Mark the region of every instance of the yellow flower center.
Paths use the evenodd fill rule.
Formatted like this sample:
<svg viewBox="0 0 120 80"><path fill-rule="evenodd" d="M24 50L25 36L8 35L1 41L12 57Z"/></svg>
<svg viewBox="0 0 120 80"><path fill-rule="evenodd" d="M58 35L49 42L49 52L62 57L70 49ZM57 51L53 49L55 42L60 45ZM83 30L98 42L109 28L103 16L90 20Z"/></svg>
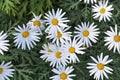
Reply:
<svg viewBox="0 0 120 80"><path fill-rule="evenodd" d="M58 38L62 37L61 31L60 33L58 30L57 35Z"/></svg>
<svg viewBox="0 0 120 80"><path fill-rule="evenodd" d="M67 79L67 74L65 73L61 73L60 75L60 79L64 80Z"/></svg>
<svg viewBox="0 0 120 80"><path fill-rule="evenodd" d="M53 51L49 49L48 52L52 52Z"/></svg>
<svg viewBox="0 0 120 80"><path fill-rule="evenodd" d="M84 30L82 33L84 37L88 37L89 35L89 31L88 30Z"/></svg>
<svg viewBox="0 0 120 80"><path fill-rule="evenodd" d="M74 47L70 47L69 50L70 53L75 53L75 48Z"/></svg>
<svg viewBox="0 0 120 80"><path fill-rule="evenodd" d="M101 8L100 11L101 14L103 14L107 11L106 10L105 8Z"/></svg>
<svg viewBox="0 0 120 80"><path fill-rule="evenodd" d="M2 74L3 70L4 69L0 67L0 74Z"/></svg>
<svg viewBox="0 0 120 80"><path fill-rule="evenodd" d="M100 63L98 65L97 63L97 67L99 70L103 70L104 68L104 64Z"/></svg>
<svg viewBox="0 0 120 80"><path fill-rule="evenodd" d="M54 18L52 20L52 24L54 25L58 25L58 20Z"/></svg>
<svg viewBox="0 0 120 80"><path fill-rule="evenodd" d="M120 36L119 35L115 35L117 36L114 36L114 41L116 42L120 42Z"/></svg>
<svg viewBox="0 0 120 80"><path fill-rule="evenodd" d="M24 31L22 34L23 37L26 38L29 36L29 32L28 31Z"/></svg>
<svg viewBox="0 0 120 80"><path fill-rule="evenodd" d="M55 54L56 58L61 58L62 57L61 54L63 53L59 52L56 52Z"/></svg>
<svg viewBox="0 0 120 80"><path fill-rule="evenodd" d="M34 26L40 26L41 24L39 20L35 20L33 23Z"/></svg>

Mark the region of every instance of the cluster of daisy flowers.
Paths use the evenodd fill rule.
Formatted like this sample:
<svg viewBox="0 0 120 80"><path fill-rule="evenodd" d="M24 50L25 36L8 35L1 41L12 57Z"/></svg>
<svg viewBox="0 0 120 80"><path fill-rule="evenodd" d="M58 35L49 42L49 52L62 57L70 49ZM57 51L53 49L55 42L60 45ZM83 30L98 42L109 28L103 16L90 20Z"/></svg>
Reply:
<svg viewBox="0 0 120 80"><path fill-rule="evenodd" d="M75 27L75 31L73 31L74 35L69 31L72 27L68 25L69 20L65 17L64 17L66 13L61 11L63 10L58 8L56 12L54 9L53 9L44 15L45 20L42 19L43 15L41 14L38 16L33 13L34 18L30 20L27 24L23 24L22 26L15 27L14 40L15 46L20 49L25 50L27 49L30 50L36 46L38 42L40 42L41 36L43 35L43 31L48 35L44 37L50 41L42 46L43 49L38 53L42 53L41 54L40 58L44 60L45 62L49 62L51 67L53 68L52 71L57 75L50 77L50 79L55 80L72 80L72 77L75 77L76 75L71 73L75 70L74 69L73 66L68 66L68 64L80 62L78 55L82 55L85 54L85 50L89 47L91 47L93 43L97 43L98 37L100 32L98 26L93 22L80 22L82 23ZM105 76L108 80L108 76L107 73L112 74L113 69L106 65L113 61L112 59L108 59L110 55L103 56L103 52L101 54L97 56L97 59L91 56L90 56L94 63L86 63L88 64L87 69L90 69L90 76L94 75L94 79L97 80L103 80ZM91 2L93 6L92 5L93 18L95 19L99 19L99 22L104 21L110 21L111 16L112 18L112 14L111 12L113 9L112 5L108 5L108 0L104 1L100 0L101 1L91 0L84 0L84 2L89 4ZM104 40L106 42L104 46L108 46L108 49L111 50L113 49L113 52L117 52L116 51L120 53L120 32L117 31L117 25L115 25L115 31L112 26L109 28L111 29L105 32L106 36ZM2 62L0 66L0 79L4 80L5 79L9 80L8 76L9 77L13 77L12 76L14 69L10 69L12 66L11 62L7 63ZM0 49L0 53L4 55L3 51L8 51L8 46L10 46L9 41L10 40L6 40L7 36L7 34L2 32L0 32L0 44L1 42Z"/></svg>
<svg viewBox="0 0 120 80"><path fill-rule="evenodd" d="M75 27L75 31L73 31L74 35L72 35L72 32L68 31L68 30L72 27L68 25L69 20L65 17L64 18L65 12L62 13L62 9L57 9L56 13L54 9L51 9L53 10L45 14L45 22L47 27L45 30L46 34L47 32L47 38L52 42L43 45L43 50L39 50L42 55L39 57L42 58L45 62L49 62L51 67L53 67L52 71L57 75L50 77L50 79L55 80L72 80L72 77L77 76L74 74L72 74L73 69L74 70L73 66L70 66L69 68L68 64L73 63L80 62L78 55L81 55L85 53L85 51L84 50L92 46L92 43L96 43L98 39L99 33L99 29L97 26L94 22L81 22L81 24ZM97 59L91 56L91 59L95 62L93 63L87 63L88 65L87 69L90 69L90 76L94 75L94 79L98 80L102 80L104 79L104 75L108 80L108 76L107 73L110 74L112 74L113 69L107 66L111 61L112 63L112 59L108 59L109 57L109 55L103 56L103 53L101 53L100 56L98 54ZM98 1L98 5L96 2L95 6L92 6L93 18L99 18L99 22L103 20L104 21L110 21L110 17L112 17L112 13L111 12L109 12L113 10L112 5L109 5L108 7L108 1ZM106 42L105 46L107 46L107 44L110 51L113 47L115 53L116 49L119 50L119 46L117 45L119 42L120 39L118 38L119 36L116 31L118 30L116 28L114 33L114 31L111 26L112 31L108 31L104 33L109 37L105 37L105 42ZM113 41L111 43L111 37ZM114 36L110 34L115 34ZM116 43L117 41L118 43ZM116 44L114 44L115 42Z"/></svg>
<svg viewBox="0 0 120 80"><path fill-rule="evenodd" d="M48 34L46 38L50 39L51 41L51 43L45 44L43 46L43 50L40 50L40 54L41 52L43 56L39 57L46 61L44 62L49 62L51 67L53 67L52 71L57 75L50 77L50 79L55 80L72 80L72 77L77 76L74 74L72 74L73 69L74 70L73 66L67 66L68 64L73 63L80 62L78 55L84 54L85 52L83 51L87 48L92 46L92 43L96 43L98 39L97 37L99 36L99 29L95 23L93 21L92 23L88 22L81 22L81 24L76 27L75 26L75 31L73 31L75 35L72 35L72 33L68 31L70 28L70 26L66 24L70 21L65 17L64 18L65 12L63 14L61 9L59 9L55 12L53 9L52 11L45 14L45 20L47 27L48 28L44 31ZM87 69L90 69L90 76L93 76L94 74L94 79L98 80L102 80L104 79L104 75L108 80L108 76L107 73L110 74L112 74L113 69L107 66L111 61L112 63L112 59L108 59L109 57L109 55L103 56L103 53L101 53L100 56L98 54L97 59L91 56L91 59L95 62L93 63L87 63L88 65ZM95 6L92 6L93 18L99 18L99 22L103 20L106 21L110 21L110 18L112 15L111 11L113 10L112 5L109 5L108 7L108 1L98 1L98 4L95 4ZM119 50L119 46L117 45L119 42L119 36L116 31L118 30L116 28L114 33L114 31L111 26L112 31L111 29L112 32L108 31L104 34L106 34L109 36L104 38L106 43L105 46L108 45L108 48L111 50L113 47L115 53L116 49ZM113 41L112 43L111 41L111 37ZM110 34L115 34L114 36ZM114 44L116 42L118 42L118 43ZM86 3L87 0L85 0ZM92 2L93 4L93 1Z"/></svg>

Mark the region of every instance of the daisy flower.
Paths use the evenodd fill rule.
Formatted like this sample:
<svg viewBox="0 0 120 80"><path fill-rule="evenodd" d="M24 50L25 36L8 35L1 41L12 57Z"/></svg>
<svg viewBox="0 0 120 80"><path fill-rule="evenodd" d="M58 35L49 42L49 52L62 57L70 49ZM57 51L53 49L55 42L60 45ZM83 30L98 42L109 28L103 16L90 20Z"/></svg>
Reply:
<svg viewBox="0 0 120 80"><path fill-rule="evenodd" d="M62 32L58 31L53 34L48 34L47 39L48 37L51 41L52 39L52 43L57 43L55 44L60 45L61 42L61 44L65 42L65 40L71 39L70 38L71 35L72 37L71 32L67 32L67 31L70 27L66 28L65 28L60 31Z"/></svg>
<svg viewBox="0 0 120 80"><path fill-rule="evenodd" d="M39 57L42 59L46 61L46 62L51 60L49 59L51 54L52 54L52 53L56 48L56 46L54 44L50 43L46 44L45 44L42 46L43 50L39 50L41 51L39 53L43 54Z"/></svg>
<svg viewBox="0 0 120 80"><path fill-rule="evenodd" d="M82 50L86 49L82 47L83 43L80 41L75 37L74 36L73 41L70 37L70 39L65 41L66 42L62 45L63 51L63 52L68 54L69 56L69 60L71 64L71 62L76 63L78 61L79 63L79 60L77 56L77 54L83 54L86 52L82 51Z"/></svg>
<svg viewBox="0 0 120 80"><path fill-rule="evenodd" d="M97 0L84 0L84 4L85 3L89 4L91 1L92 5L95 1L96 4ZM83 0L78 0L81 1Z"/></svg>
<svg viewBox="0 0 120 80"><path fill-rule="evenodd" d="M26 50L28 47L29 50L35 46L32 45L36 45L36 42L39 42L40 37L39 39L38 35L39 37L39 33L38 33L35 31L34 31L27 26L26 27L23 23L23 28L19 26L17 27L19 28L15 28L16 32L17 33L12 34L16 37L14 37L15 41L14 39L15 46L17 46L17 48L22 48L20 49Z"/></svg>
<svg viewBox="0 0 120 80"><path fill-rule="evenodd" d="M115 25L115 29L114 31L112 27L109 28L111 29L107 31L104 33L108 36L104 38L106 39L103 41L107 42L105 44L106 47L107 45L109 50L113 49L113 52L116 52L116 49L120 54L120 32L117 31L117 25Z"/></svg>
<svg viewBox="0 0 120 80"><path fill-rule="evenodd" d="M65 66L61 67L56 68L58 69L52 69L52 71L57 75L50 77L50 79L55 80L73 80L71 77L77 76L75 74L71 74L74 70L74 68L72 66L70 67L65 68Z"/></svg>
<svg viewBox="0 0 120 80"><path fill-rule="evenodd" d="M99 18L99 23L102 19L103 20L106 22L106 20L110 21L110 17L112 17L112 13L110 11L114 10L112 6L113 5L109 5L108 7L108 0L104 0L104 1L101 0L97 2L99 3L94 5L96 6L92 6L92 12L94 12L93 17L95 18Z"/></svg>
<svg viewBox="0 0 120 80"><path fill-rule="evenodd" d="M10 63L12 62L5 63L4 60L0 65L0 80L10 80L9 77L13 77L13 73L14 74L13 72L16 70L12 69L10 69L14 66Z"/></svg>
<svg viewBox="0 0 120 80"><path fill-rule="evenodd" d="M55 45L54 51L53 49L51 53L51 55L50 53L48 60L49 58L50 63L50 66L55 67L56 66L57 67L66 66L68 62L68 55L65 53L63 53L62 47Z"/></svg>
<svg viewBox="0 0 120 80"><path fill-rule="evenodd" d="M90 43L93 43L91 42L96 43L98 39L97 37L100 32L98 30L100 29L96 27L98 26L93 24L95 23L89 24L89 21L88 23L84 22L82 22L80 26L79 24L77 28L76 26L75 29L76 31L73 33L77 34L75 36L82 41L84 46L87 46L88 47L93 45Z"/></svg>
<svg viewBox="0 0 120 80"><path fill-rule="evenodd" d="M48 15L46 12L45 17L46 20L45 21L47 26L48 26L46 30L44 31L47 33L52 34L53 32L53 35L55 31L56 33L59 29L61 32L60 26L62 28L66 27L70 27L65 23L69 22L69 19L68 21L66 17L62 17L66 14L64 13L66 12L62 13L62 9L59 9L59 7L55 13L55 11L53 8L51 12L49 10Z"/></svg>
<svg viewBox="0 0 120 80"><path fill-rule="evenodd" d="M94 79L97 80L103 80L104 79L104 75L108 80L108 76L107 73L112 74L113 69L110 69L112 68L105 66L108 64L113 61L111 60L113 59L108 60L109 56L110 55L108 55L104 57L103 58L103 53L101 53L99 57L98 55L96 60L95 58L91 56L91 59L96 63L88 63L89 66L86 68L91 70L88 72L90 72L90 76L94 75ZM98 59L98 60L97 61L97 59Z"/></svg>
<svg viewBox="0 0 120 80"><path fill-rule="evenodd" d="M8 49L9 43L8 45L9 40L6 40L7 36L7 34L5 32L4 35L2 30L0 33L0 54L4 55L2 54L4 54L3 51L8 51L9 47Z"/></svg>
<svg viewBox="0 0 120 80"><path fill-rule="evenodd" d="M41 13L39 16L37 16L33 13L34 18L26 24L28 25L28 26L41 34L42 34L42 30L45 28L44 25L44 21L41 19L42 15Z"/></svg>

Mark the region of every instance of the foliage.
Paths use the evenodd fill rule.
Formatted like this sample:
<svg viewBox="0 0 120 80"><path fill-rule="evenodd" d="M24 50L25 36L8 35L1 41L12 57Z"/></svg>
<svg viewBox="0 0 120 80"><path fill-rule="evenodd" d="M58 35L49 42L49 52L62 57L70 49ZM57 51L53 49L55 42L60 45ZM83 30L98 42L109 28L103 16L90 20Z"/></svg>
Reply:
<svg viewBox="0 0 120 80"><path fill-rule="evenodd" d="M76 26L82 22L86 21L95 22L98 26L100 29L100 33L101 31L98 42L91 47L86 50L86 54L77 56L80 58L80 62L79 63L71 64L70 65L74 66L75 70L73 73L75 73L77 76L73 79L76 80L93 80L93 78L89 76L88 70L86 68L86 63L91 62L89 56L95 56L101 53L102 52L106 54L106 55L110 55L110 58L114 60L113 61L110 65L110 67L114 69L113 75L108 76L110 77L109 80L119 80L120 78L120 66L119 68L120 62L119 53L113 53L113 52L108 50L107 47L104 46L104 33L108 28L109 30L109 26L113 26L116 24L119 26L120 26L120 22L119 23L120 17L120 1L118 0L110 0L110 4L113 4L114 10L112 13L113 13L113 16L110 22L98 22L98 20L93 19L91 9L91 5L89 4L84 4L83 2L79 2L79 0L0 0L0 31L5 30L3 31L7 32L9 37L8 38L10 41L11 46L10 47L9 52L6 52L5 55L0 55L0 61L12 61L13 64L15 69L16 70L13 78L10 79L13 80L49 80L49 76L53 76L51 70L52 69L49 65L49 63L45 63L42 59L39 58L40 55L39 52L42 48L41 46L48 41L46 39L44 36L40 36L41 38L40 42L31 50L25 50L17 49L15 46L14 48L13 37L12 35L14 31L14 27L15 27L18 25L26 24L29 20L33 18L32 12L33 12L37 15L41 13L42 14L46 13L47 12L53 8L55 9L59 8L64 9L62 10L66 12L66 15L69 19L70 20L69 25L72 26L71 32L75 26ZM120 31L120 27L117 28L119 28Z"/></svg>

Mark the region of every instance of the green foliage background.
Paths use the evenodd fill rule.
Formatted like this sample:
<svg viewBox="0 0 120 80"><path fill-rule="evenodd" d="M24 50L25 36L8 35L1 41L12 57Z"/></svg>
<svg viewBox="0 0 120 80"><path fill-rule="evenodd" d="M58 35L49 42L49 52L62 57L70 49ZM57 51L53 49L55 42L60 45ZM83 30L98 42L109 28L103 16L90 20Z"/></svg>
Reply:
<svg viewBox="0 0 120 80"><path fill-rule="evenodd" d="M0 62L5 61L12 61L13 64L15 69L16 70L13 78L10 79L13 80L49 80L49 77L54 76L54 75L51 70L53 69L49 66L49 63L45 63L42 59L39 58L40 56L39 50L41 50L42 45L47 42L46 38L44 36L46 35L43 30L44 35L39 37L41 37L41 38L40 42L31 50L26 50L16 49L18 48L14 47L13 38L12 34L14 33L14 27L16 27L19 25L26 24L29 20L33 18L32 12L33 12L37 15L46 13L47 12L53 8L56 10L58 8L64 9L63 10L65 13L66 11L66 17L70 20L69 25L72 26L71 31L73 31L75 26L76 26L82 22L88 22L86 21L95 22L95 24L97 24L100 29L100 34L98 42L91 47L85 50L86 54L82 55L78 55L80 61L79 63L69 64L73 66L74 66L75 69L73 73L77 75L72 79L77 80L93 80L93 78L89 76L88 70L86 68L86 63L91 62L92 62L89 56L93 56L95 57L101 53L102 51L104 54L105 55L110 55L110 58L113 59L113 62L108 65L109 66L114 69L113 75L109 75L109 80L120 80L120 54L116 52L117 53L113 53L113 52L108 50L107 47L104 46L104 36L105 36L104 32L109 29L109 26L115 27L114 26L116 23L119 27L118 28L120 31L120 1L118 0L109 0L109 4L113 4L114 10L112 13L113 13L113 18L112 16L111 21L103 22L105 21L100 22L97 20L93 19L91 9L91 4L86 4L82 2L79 2L79 0L0 0L0 31L4 30L4 31L8 33L8 38L10 41L11 46L9 47L9 51L4 54L5 55L0 55Z"/></svg>

